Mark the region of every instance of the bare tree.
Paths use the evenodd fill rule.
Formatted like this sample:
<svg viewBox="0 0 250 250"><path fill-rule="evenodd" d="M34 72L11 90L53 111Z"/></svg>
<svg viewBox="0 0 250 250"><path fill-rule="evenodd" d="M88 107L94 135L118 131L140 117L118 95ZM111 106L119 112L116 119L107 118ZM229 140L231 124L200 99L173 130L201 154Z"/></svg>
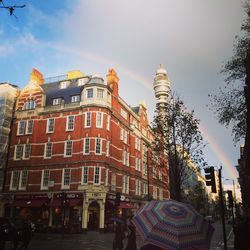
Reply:
<svg viewBox="0 0 250 250"><path fill-rule="evenodd" d="M25 4L21 5L5 5L4 1L2 0L0 0L0 4L1 4L0 8L3 9L7 10L9 12L10 16L14 16L17 20L17 17L14 13L15 10L19 8L23 8L27 6Z"/></svg>
<svg viewBox="0 0 250 250"><path fill-rule="evenodd" d="M197 166L202 167L206 164L203 158L203 149L205 145L201 134L198 128L199 120L194 117L194 111L189 112L178 96L171 93L169 103L166 105L157 105L156 112L152 125L155 135L155 140L154 149L158 158L163 152L167 152L169 163L170 187L170 197L177 200L181 200L182 186L184 182L190 174L190 171L196 171L192 166L193 163Z"/></svg>

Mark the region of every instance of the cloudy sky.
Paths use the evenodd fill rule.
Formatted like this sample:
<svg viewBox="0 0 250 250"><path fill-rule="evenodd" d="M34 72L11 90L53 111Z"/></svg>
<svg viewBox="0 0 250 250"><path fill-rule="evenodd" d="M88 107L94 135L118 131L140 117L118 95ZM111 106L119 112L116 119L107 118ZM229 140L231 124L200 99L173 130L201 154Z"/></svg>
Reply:
<svg viewBox="0 0 250 250"><path fill-rule="evenodd" d="M208 94L216 93L220 86L224 86L224 76L219 73L223 65L232 55L234 36L240 33L240 28L245 15L243 8L244 1L238 0L138 0L76 0L72 1L52 0L18 0L14 1L4 0L5 4L12 3L21 4L26 3L27 7L23 9L18 9L14 12L18 19L9 16L6 10L0 8L0 82L8 81L22 87L28 82L29 75L33 67L39 70L47 77L62 75L71 70L79 69L87 75L97 74L105 78L109 68L114 68L118 73L120 80L120 95L132 106L138 105L142 100L146 101L149 116L152 121L155 104L155 99L152 85L154 76L159 64L163 64L167 71L171 82L171 88L179 94L190 110L194 109L196 116L201 122L201 129L208 144L205 153L209 165L218 166L223 166L223 174L225 178L236 178L237 173L234 167L239 157L239 145L233 146L231 131L218 124L213 113L206 107L209 103Z"/></svg>

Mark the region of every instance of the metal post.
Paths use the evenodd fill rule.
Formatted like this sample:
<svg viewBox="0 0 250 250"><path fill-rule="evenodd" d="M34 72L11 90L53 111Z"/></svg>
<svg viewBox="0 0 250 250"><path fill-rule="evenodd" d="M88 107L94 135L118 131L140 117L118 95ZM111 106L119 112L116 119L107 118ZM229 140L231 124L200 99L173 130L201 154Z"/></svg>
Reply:
<svg viewBox="0 0 250 250"><path fill-rule="evenodd" d="M224 209L223 192L222 188L221 173L222 167L218 170L219 172L219 185L220 189L219 194L220 199L221 215L222 222L223 232L224 246L224 250L227 250L227 242L225 228L225 224Z"/></svg>

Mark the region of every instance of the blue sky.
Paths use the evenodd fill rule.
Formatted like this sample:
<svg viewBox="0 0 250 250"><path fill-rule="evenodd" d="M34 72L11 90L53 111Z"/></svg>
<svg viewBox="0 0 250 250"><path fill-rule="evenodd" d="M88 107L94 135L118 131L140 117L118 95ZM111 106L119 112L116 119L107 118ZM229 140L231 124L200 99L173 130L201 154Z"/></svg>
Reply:
<svg viewBox="0 0 250 250"><path fill-rule="evenodd" d="M142 100L146 101L150 119L152 120L155 104L155 99L152 86L154 76L159 64L163 64L167 71L171 82L171 88L179 93L189 109L194 109L196 116L200 120L206 134L205 138L209 143L205 151L207 160L210 165L223 166L223 173L226 178L236 178L236 171L232 170L239 157L239 145L233 146L231 131L218 124L213 113L206 107L209 103L208 94L217 92L219 87L224 85L224 78L219 72L224 62L228 60L232 54L234 37L239 34L244 15L243 5L244 1L226 0L188 0L126 0L76 0L72 1L26 0L5 0L5 6L9 3L26 4L26 8L16 10L15 13L18 18L10 17L7 11L0 9L0 82L8 81L22 87L28 82L29 75L33 67L41 71L45 77L64 75L67 71L78 69L83 71L86 75L97 74L105 78L109 68L115 68L120 78L120 94L130 105L135 106Z"/></svg>

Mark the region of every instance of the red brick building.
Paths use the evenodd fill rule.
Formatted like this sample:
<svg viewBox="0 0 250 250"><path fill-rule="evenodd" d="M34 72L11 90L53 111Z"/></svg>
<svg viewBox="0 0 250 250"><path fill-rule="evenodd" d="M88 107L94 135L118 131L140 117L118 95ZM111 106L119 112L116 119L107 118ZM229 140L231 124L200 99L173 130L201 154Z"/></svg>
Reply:
<svg viewBox="0 0 250 250"><path fill-rule="evenodd" d="M107 75L107 82L105 83L102 77L93 76L84 76L80 71L70 72L62 78L50 79L50 83L44 83L42 74L38 70L33 70L29 82L20 93L16 103L5 186L6 202L6 212L16 216L25 216L29 214L38 226L60 227L63 220L65 226L78 227L85 229L102 229L106 227L115 210L115 198L118 191L121 195L121 201L117 211L124 217L134 212L150 197L154 199L164 199L169 198L168 185L168 165L160 169L152 160L151 145L154 138L148 122L146 105L142 103L137 107L132 108L119 96L119 78L112 68Z"/></svg>

